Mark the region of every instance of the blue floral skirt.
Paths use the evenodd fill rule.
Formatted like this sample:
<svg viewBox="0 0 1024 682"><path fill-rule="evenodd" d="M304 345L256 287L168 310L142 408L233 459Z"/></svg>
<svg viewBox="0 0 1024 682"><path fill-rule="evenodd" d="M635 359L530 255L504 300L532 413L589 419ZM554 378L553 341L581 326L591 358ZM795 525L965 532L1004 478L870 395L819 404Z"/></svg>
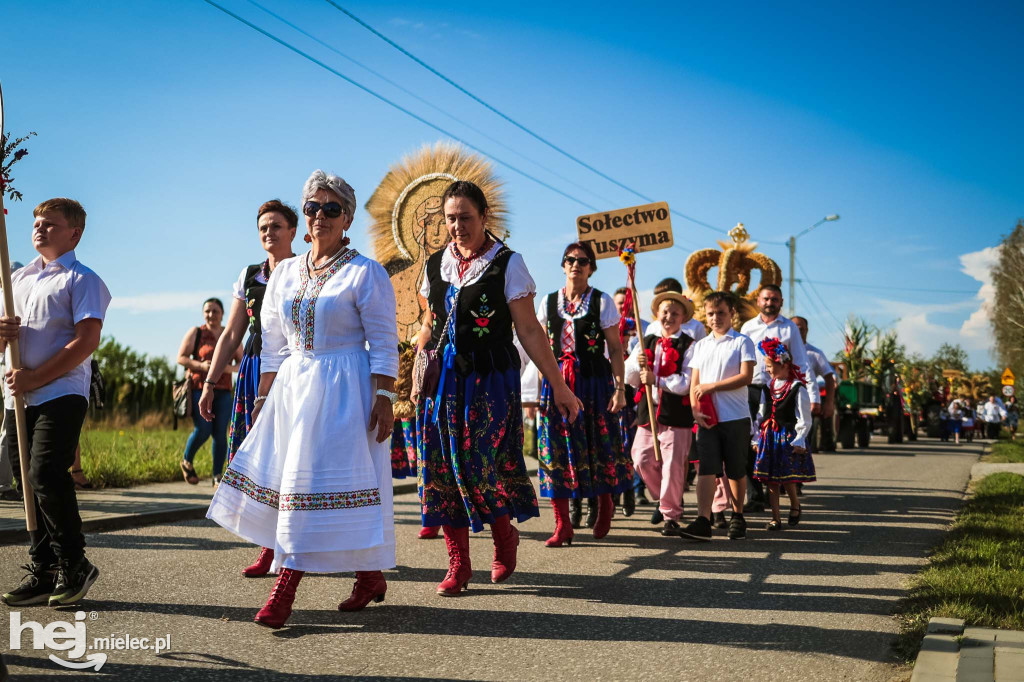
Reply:
<svg viewBox="0 0 1024 682"><path fill-rule="evenodd" d="M583 408L574 424L568 424L553 404L551 387L546 378L542 383L539 412L540 422L538 430L541 496L548 498L588 498L607 493L617 494L632 488L634 472L631 457L623 445L623 433L618 414L609 413L606 408L615 389L612 376L576 376L575 383L575 395L583 402Z"/></svg>
<svg viewBox="0 0 1024 682"><path fill-rule="evenodd" d="M259 355L244 354L236 379L233 411L229 426L229 439L228 462L232 459L252 426L252 413L254 405L254 400L258 394L261 361Z"/></svg>
<svg viewBox="0 0 1024 682"><path fill-rule="evenodd" d="M758 443L758 451L754 467L753 478L769 482L797 482L808 483L816 480L814 464L810 453L798 454L794 453L791 443L794 437L793 431L786 429L775 430L767 429L761 432Z"/></svg>
<svg viewBox="0 0 1024 682"><path fill-rule="evenodd" d="M395 419L391 445L391 461L392 477L396 479L403 479L409 477L415 477L417 472L416 425L415 420L401 420Z"/></svg>
<svg viewBox="0 0 1024 682"><path fill-rule="evenodd" d="M424 528L442 525L471 528L477 532L500 516L509 515L519 523L539 514L537 498L523 458L523 423L519 369L515 366L502 371L496 370L483 375L473 372L461 378L451 369L445 373L437 423L433 419L434 397L420 399L417 404L416 424L418 461L418 480Z"/></svg>

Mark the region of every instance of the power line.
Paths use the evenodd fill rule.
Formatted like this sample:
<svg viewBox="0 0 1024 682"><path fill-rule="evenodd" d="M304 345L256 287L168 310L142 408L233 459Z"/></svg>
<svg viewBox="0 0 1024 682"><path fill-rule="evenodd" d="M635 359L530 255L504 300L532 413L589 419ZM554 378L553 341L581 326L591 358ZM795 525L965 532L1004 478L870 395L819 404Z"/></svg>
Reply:
<svg viewBox="0 0 1024 682"><path fill-rule="evenodd" d="M654 199L628 186L573 155L507 115L454 81L383 34L349 11L332 0L324 0L329 4L408 57L450 85L500 117L557 152L608 181L650 203L655 203ZM722 234L728 234L728 231L714 226L673 209L669 209L672 213L686 220Z"/></svg>
<svg viewBox="0 0 1024 682"><path fill-rule="evenodd" d="M837 326L834 318L830 315L826 316L826 313L822 311L815 299L811 294L808 288L804 286L804 282L802 280L798 282L800 287L818 318L822 320L829 332L838 334L840 340L845 339L845 329Z"/></svg>
<svg viewBox="0 0 1024 682"><path fill-rule="evenodd" d="M473 150L490 157L511 170L540 185L595 212L600 210L584 201L557 188L552 185L485 151L454 134L429 121L349 77L318 59L223 7L212 0L203 0L208 4L218 9L224 13L274 41L353 85L374 97L433 129L460 142Z"/></svg>
<svg viewBox="0 0 1024 682"><path fill-rule="evenodd" d="M845 335L845 326L834 314L814 285L814 283L808 276L801 263L798 259L794 258L796 264L807 283L821 302L824 308L836 323L839 328L843 329L844 337Z"/></svg>
<svg viewBox="0 0 1024 682"><path fill-rule="evenodd" d="M246 0L251 4L303 35L394 87L432 109L474 132L493 143L523 159L559 179L602 200L602 195L564 176L536 161L526 156L517 150L472 125L413 92L399 83L345 53L303 29L294 23L254 0Z"/></svg>

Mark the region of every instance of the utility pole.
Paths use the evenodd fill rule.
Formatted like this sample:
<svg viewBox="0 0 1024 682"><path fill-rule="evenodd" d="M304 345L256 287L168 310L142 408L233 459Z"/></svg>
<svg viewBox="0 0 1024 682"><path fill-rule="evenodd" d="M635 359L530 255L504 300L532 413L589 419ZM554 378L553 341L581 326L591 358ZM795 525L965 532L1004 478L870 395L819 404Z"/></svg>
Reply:
<svg viewBox="0 0 1024 682"><path fill-rule="evenodd" d="M796 240L825 222L829 222L839 220L840 216L837 214L831 214L826 216L817 222L796 235L790 237L787 243L789 248L789 284L788 298L789 304L788 309L789 317L795 316L795 282L798 281L795 276L795 266Z"/></svg>

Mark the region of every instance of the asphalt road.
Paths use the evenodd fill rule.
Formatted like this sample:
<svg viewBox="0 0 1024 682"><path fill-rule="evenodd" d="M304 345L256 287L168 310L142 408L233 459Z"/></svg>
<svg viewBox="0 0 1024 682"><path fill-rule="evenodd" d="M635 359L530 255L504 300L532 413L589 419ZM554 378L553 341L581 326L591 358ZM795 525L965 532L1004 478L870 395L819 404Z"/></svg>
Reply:
<svg viewBox="0 0 1024 682"><path fill-rule="evenodd" d="M695 544L658 535L648 521L651 507L641 507L630 520L617 515L610 536L598 542L584 528L571 548L549 550L542 545L554 522L547 506L541 518L522 525L519 567L510 582L496 587L488 581L492 545L487 531L470 542L477 578L462 598L446 599L434 594L447 566L443 540L417 541L418 507L414 494L396 498L399 568L389 572L387 601L353 614L340 614L335 607L351 590L351 575L317 575L303 579L289 627L273 632L250 622L273 585L273 578L243 579L238 571L256 555L254 549L207 521L192 521L88 535L89 556L103 573L81 608L89 641L105 636L170 637L169 651L111 651L99 673L65 670L46 658L53 650L32 650L30 630L23 633L21 648L3 647L15 681L53 675L99 675L134 680L303 680L328 676L334 679L629 680L893 680L910 676L893 658L889 647L898 626L889 613L956 511L980 446L945 446L932 440L892 447L876 440L870 450L815 457L820 483L808 486L801 526L770 537L763 529L765 517L748 514L749 540ZM0 586L17 584L26 556L24 546L0 546ZM19 612L22 622L74 621L74 612L27 606ZM695 510L692 493L687 494L687 517ZM4 622L0 642L9 636Z"/></svg>

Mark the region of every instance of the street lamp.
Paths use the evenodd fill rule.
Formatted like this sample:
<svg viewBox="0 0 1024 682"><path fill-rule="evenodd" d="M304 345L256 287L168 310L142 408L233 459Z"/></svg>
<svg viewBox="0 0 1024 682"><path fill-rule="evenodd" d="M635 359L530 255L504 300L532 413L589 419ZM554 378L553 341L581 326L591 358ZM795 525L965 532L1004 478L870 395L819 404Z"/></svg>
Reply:
<svg viewBox="0 0 1024 682"><path fill-rule="evenodd" d="M789 317L795 316L795 282L797 281L795 275L795 264L796 240L825 222L837 221L841 217L837 214L831 214L826 216L812 225L788 240L790 262L789 265L789 292L788 296L789 306Z"/></svg>

